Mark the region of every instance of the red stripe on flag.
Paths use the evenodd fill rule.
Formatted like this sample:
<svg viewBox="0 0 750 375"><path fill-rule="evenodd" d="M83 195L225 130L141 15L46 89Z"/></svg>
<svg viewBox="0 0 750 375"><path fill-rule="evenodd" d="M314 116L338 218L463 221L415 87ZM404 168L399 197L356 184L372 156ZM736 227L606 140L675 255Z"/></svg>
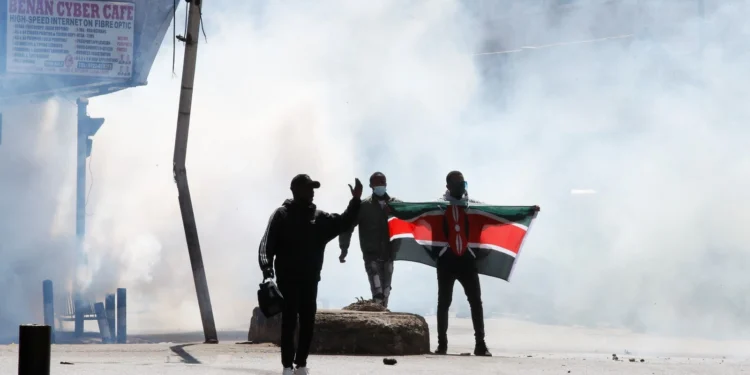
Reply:
<svg viewBox="0 0 750 375"><path fill-rule="evenodd" d="M469 242L473 244L488 245L502 248L517 254L527 231L511 224L502 223L482 215L470 214L469 219ZM443 227L443 216L432 215L423 217L413 222L409 222L394 218L389 220L389 229L391 238L402 235L408 234L418 241L447 242Z"/></svg>
<svg viewBox="0 0 750 375"><path fill-rule="evenodd" d="M389 229L391 238L401 235L408 234L412 236L419 241L445 242L446 240L442 227L442 216L425 216L413 222L409 222L394 218L389 220Z"/></svg>
<svg viewBox="0 0 750 375"><path fill-rule="evenodd" d="M502 223L491 218L481 215L472 214L469 218L470 222L470 228L469 239L471 243L476 243L495 246L503 248L517 254L527 231L511 224Z"/></svg>

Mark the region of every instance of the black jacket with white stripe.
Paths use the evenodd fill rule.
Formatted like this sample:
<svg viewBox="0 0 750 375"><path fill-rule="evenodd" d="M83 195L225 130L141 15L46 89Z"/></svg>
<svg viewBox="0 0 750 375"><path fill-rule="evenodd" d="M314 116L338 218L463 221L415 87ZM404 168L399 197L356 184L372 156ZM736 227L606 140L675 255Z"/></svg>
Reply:
<svg viewBox="0 0 750 375"><path fill-rule="evenodd" d="M278 280L291 281L319 281L324 258L324 253L327 243L352 227L358 215L361 202L359 198L352 198L346 210L341 214L332 214L317 210L315 204L307 205L298 204L292 200L287 200L272 214L259 248L259 262L261 269L267 269L273 266Z"/></svg>

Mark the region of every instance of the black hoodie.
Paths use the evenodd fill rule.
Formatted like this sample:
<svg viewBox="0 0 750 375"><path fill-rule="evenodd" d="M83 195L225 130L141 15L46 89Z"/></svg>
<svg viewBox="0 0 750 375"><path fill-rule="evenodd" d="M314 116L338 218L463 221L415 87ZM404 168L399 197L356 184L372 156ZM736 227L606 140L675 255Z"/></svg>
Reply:
<svg viewBox="0 0 750 375"><path fill-rule="evenodd" d="M315 204L303 205L288 199L272 214L259 248L259 261L261 269L267 269L273 265L278 280L297 281L319 281L324 258L324 252L326 244L343 232L352 227L358 215L361 202L359 198L352 198L343 214L330 214L316 209Z"/></svg>

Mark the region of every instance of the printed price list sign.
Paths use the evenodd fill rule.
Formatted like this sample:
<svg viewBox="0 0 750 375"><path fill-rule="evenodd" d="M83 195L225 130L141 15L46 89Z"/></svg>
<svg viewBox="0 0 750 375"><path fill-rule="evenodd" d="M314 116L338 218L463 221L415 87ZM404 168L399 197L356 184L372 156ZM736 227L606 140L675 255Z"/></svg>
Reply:
<svg viewBox="0 0 750 375"><path fill-rule="evenodd" d="M130 78L132 74L134 43L134 31L135 7L133 3L72 0L7 0L7 55L6 68L8 73L53 74L102 77L113 78Z"/></svg>

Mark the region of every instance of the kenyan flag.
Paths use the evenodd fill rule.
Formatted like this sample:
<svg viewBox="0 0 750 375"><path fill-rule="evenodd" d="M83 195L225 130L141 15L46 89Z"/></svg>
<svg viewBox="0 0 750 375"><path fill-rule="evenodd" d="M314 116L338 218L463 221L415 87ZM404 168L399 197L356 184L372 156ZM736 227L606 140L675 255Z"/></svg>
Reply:
<svg viewBox="0 0 750 375"><path fill-rule="evenodd" d="M468 225L468 250L476 256L477 266L480 274L508 280L532 222L537 215L532 206L504 206L470 205L465 212L465 221ZM446 222L446 212L451 209L447 202L430 202L428 203L393 203L389 205L391 209L389 221L390 239L396 253L395 259L416 262L435 267L440 253L449 250Z"/></svg>

